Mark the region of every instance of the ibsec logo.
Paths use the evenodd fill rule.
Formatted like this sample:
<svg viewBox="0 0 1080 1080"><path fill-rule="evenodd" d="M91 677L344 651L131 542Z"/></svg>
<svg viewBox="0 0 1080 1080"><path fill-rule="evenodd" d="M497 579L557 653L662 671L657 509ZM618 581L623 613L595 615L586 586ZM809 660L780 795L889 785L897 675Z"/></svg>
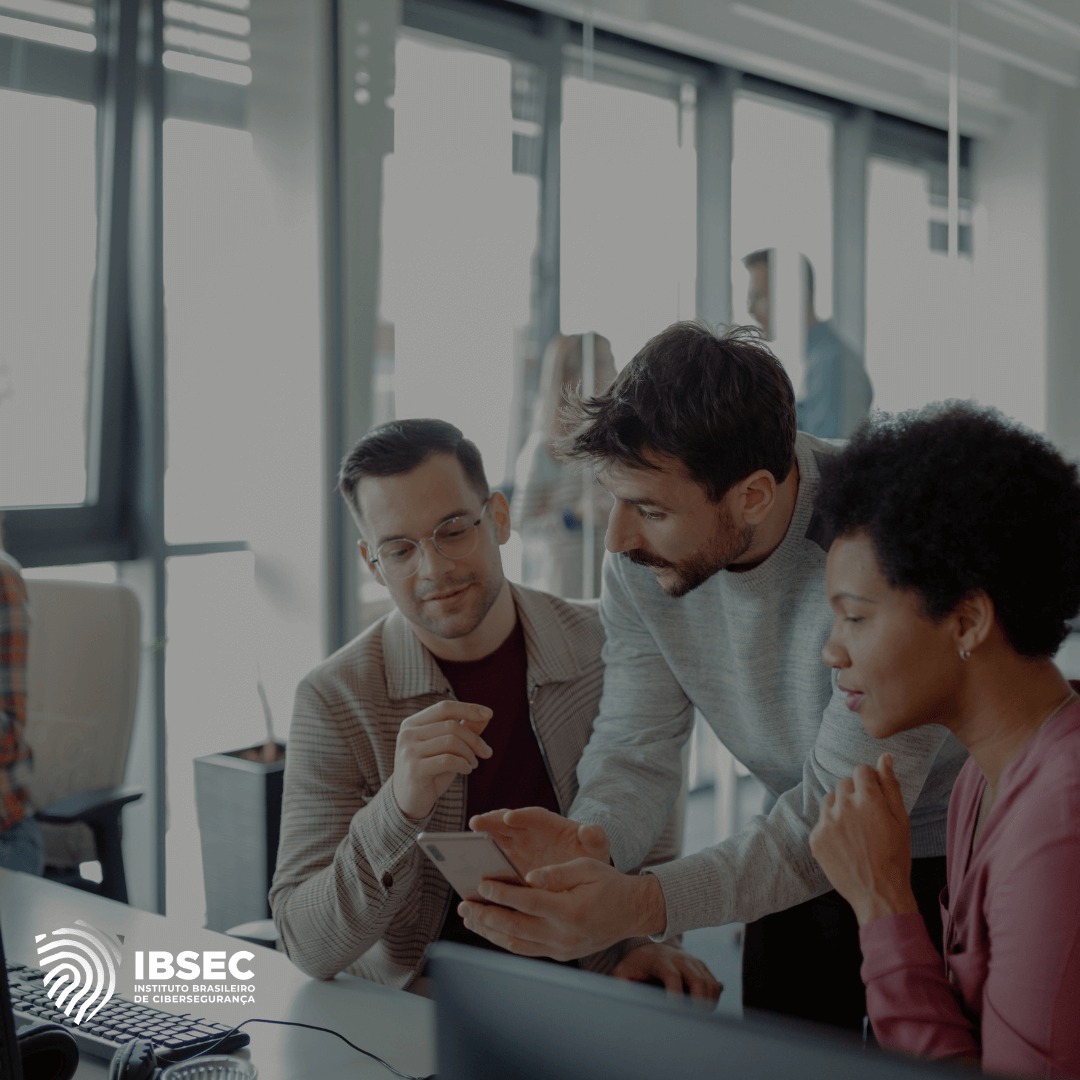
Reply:
<svg viewBox="0 0 1080 1080"><path fill-rule="evenodd" d="M75 926L52 930L52 940L45 941L49 934L36 935L37 950L40 966L46 971L44 982L50 1000L69 1018L74 1012L73 1023L79 1025L93 1017L113 996L116 985L116 966L121 962L121 952L110 936L81 920L75 920Z"/></svg>

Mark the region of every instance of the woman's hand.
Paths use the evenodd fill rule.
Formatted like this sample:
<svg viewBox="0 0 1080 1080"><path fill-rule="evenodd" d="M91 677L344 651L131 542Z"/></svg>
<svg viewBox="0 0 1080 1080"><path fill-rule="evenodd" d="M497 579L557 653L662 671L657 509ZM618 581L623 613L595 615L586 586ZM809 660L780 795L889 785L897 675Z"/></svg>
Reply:
<svg viewBox="0 0 1080 1080"><path fill-rule="evenodd" d="M822 802L818 821L810 835L810 849L835 889L851 904L860 926L886 915L919 912L911 887L910 822L904 805L900 786L894 774L891 754L882 754L875 769L862 765L857 767L852 778L841 780Z"/></svg>

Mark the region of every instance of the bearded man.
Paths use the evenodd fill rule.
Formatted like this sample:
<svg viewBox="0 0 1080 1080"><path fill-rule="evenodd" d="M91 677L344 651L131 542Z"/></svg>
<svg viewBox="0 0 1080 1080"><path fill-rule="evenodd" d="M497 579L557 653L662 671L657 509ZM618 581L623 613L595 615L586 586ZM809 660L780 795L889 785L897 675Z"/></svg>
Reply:
<svg viewBox="0 0 1080 1080"><path fill-rule="evenodd" d="M490 880L480 890L490 903L462 903L465 926L517 953L569 959L635 934L658 940L700 927L747 921L743 974L744 1005L861 1030L865 1012L857 922L810 854L809 839L823 797L859 764L874 765L884 746L866 735L820 655L834 620L825 589L826 537L813 510L821 457L836 446L796 430L795 398L789 376L755 330L737 327L722 334L703 324L681 322L651 339L602 395L570 405L572 429L561 445L563 456L590 468L615 499L607 527L602 597L604 688L590 741L578 765L579 791L566 819L538 808L483 814L469 824L493 833L522 866L531 866L528 889ZM681 749L690 735L696 708L723 743L776 797L771 811L716 847L633 874L660 833L679 790ZM934 940L941 940L938 894L944 885L947 804L966 752L945 729L925 727L887 739L910 813L914 890Z"/></svg>

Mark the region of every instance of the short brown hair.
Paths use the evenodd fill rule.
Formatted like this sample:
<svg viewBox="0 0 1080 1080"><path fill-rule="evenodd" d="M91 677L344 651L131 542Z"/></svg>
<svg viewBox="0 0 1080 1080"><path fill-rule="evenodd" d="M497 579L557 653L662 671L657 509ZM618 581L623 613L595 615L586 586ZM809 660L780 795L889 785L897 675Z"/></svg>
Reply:
<svg viewBox="0 0 1080 1080"><path fill-rule="evenodd" d="M557 453L565 460L583 464L618 463L634 468L658 468L645 455L646 450L678 459L711 500L718 503L735 483L761 468L770 471L779 483L786 479L793 465L796 427L795 397L790 379L755 327L733 326L720 331L701 321L677 322L648 341L603 394L586 400L574 396L564 413L570 433L556 444Z"/></svg>
<svg viewBox="0 0 1080 1080"><path fill-rule="evenodd" d="M358 441L342 462L339 473L338 487L352 510L360 517L360 510L356 494L358 483L366 476L392 476L410 472L436 453L455 454L467 479L482 501L486 500L490 493L480 451L456 426L438 419L406 419L386 422L372 429Z"/></svg>

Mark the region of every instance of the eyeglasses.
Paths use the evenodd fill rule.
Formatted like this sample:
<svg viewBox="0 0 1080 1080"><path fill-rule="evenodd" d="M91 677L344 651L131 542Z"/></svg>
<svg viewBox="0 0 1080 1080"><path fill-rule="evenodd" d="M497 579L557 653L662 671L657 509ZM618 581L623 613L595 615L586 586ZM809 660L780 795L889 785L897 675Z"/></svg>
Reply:
<svg viewBox="0 0 1080 1080"><path fill-rule="evenodd" d="M473 522L463 517L454 517L440 523L434 531L431 537L416 541L403 538L390 540L380 545L370 563L379 565L386 576L396 580L404 580L416 574L420 567L422 555L422 545L430 540L441 554L453 560L464 558L473 553L478 543L478 527L490 502L490 495L482 507L480 516Z"/></svg>

